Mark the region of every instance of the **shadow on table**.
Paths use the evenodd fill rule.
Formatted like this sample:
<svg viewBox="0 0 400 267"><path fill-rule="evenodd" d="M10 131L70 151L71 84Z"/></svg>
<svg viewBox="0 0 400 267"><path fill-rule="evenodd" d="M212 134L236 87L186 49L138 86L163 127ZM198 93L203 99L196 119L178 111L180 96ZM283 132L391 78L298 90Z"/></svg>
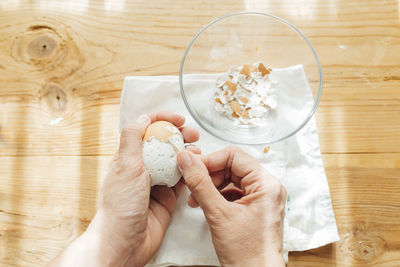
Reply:
<svg viewBox="0 0 400 267"><path fill-rule="evenodd" d="M18 122L19 128L16 130L15 137L12 144L14 149L9 156L13 156L12 165L12 185L11 192L8 192L9 200L10 205L5 212L8 213L10 220L8 224L10 228L5 229L6 236L5 237L5 252L4 259L12 265L16 266L20 262L21 252L21 248L19 248L21 241L24 236L24 230L23 223L24 215L20 213L23 203L23 198L19 195L24 192L25 180L25 164L24 157L26 153L26 126L25 126L27 114L26 107L19 105L19 109L15 110L14 119Z"/></svg>

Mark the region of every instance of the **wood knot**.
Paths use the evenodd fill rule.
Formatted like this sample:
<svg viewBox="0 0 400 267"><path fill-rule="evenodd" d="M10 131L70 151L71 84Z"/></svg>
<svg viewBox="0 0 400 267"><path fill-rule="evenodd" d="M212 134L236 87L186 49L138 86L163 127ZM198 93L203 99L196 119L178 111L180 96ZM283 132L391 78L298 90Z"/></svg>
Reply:
<svg viewBox="0 0 400 267"><path fill-rule="evenodd" d="M345 234L340 243L340 248L345 254L349 254L355 259L363 262L367 261L369 262L377 258L384 252L386 244L384 240L376 233L374 232L374 228L370 227L367 227L365 223L359 223L354 226L349 233Z"/></svg>
<svg viewBox="0 0 400 267"><path fill-rule="evenodd" d="M67 50L66 41L63 36L51 27L43 25L33 25L16 37L12 46L11 56L18 61L22 61L27 64L32 65L40 69L40 70L51 69L60 64L67 55Z"/></svg>
<svg viewBox="0 0 400 267"><path fill-rule="evenodd" d="M68 98L62 87L58 84L56 83L50 82L43 87L43 90L41 94L41 98L45 101L53 113L58 113L62 112L66 109L68 101Z"/></svg>
<svg viewBox="0 0 400 267"><path fill-rule="evenodd" d="M33 31L43 29L47 29L55 31L52 27L45 25L33 25L28 28L29 31Z"/></svg>
<svg viewBox="0 0 400 267"><path fill-rule="evenodd" d="M86 60L84 56L80 51L80 47L85 47L88 45L95 48L94 54L98 54L105 55L107 59L99 59L95 62L101 62L107 64L103 62L108 59L108 53L102 53L108 49L104 49L100 52L97 51L99 46L93 43L89 42L82 36L73 31L72 27L70 27L63 22L46 18L42 20L38 19L21 30L21 25L14 30L8 31L11 33L5 40L11 58L15 64L7 64L7 69L17 69L19 73L24 73L28 80L32 78L36 79L43 77L47 82L50 76L52 80L61 81L71 77L81 70L85 64ZM88 67L92 68L99 63L94 63L95 64ZM4 66L0 61L0 65Z"/></svg>
<svg viewBox="0 0 400 267"><path fill-rule="evenodd" d="M28 47L28 51L29 55L33 58L43 58L51 55L51 54L54 50L58 48L58 46L56 42L51 36L45 35L41 35L32 40Z"/></svg>

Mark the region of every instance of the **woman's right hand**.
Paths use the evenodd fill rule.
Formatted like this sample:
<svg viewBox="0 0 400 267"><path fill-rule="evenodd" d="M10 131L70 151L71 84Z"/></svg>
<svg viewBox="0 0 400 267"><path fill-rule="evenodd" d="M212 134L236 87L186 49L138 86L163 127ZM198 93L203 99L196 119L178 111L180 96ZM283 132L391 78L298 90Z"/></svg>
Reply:
<svg viewBox="0 0 400 267"><path fill-rule="evenodd" d="M188 201L190 206L195 207L199 205L203 211L211 231L213 243L220 262L222 266L284 266L284 261L282 255L283 226L284 212L286 200L286 191L278 179L265 170L254 158L236 147L231 147L206 156L196 155L188 151L178 153L178 163L187 186L192 193ZM235 195L237 199L230 202L224 198L229 192L222 187L232 182L237 187Z"/></svg>

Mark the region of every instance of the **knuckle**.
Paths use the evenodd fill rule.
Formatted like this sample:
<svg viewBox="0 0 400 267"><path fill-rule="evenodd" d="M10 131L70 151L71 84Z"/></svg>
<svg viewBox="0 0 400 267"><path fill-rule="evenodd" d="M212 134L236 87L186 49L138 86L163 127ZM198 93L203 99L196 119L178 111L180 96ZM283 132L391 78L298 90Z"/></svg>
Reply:
<svg viewBox="0 0 400 267"><path fill-rule="evenodd" d="M129 157L125 157L120 155L113 159L112 165L112 169L115 174L118 175L128 172L133 175L139 175L145 172L146 170L143 160Z"/></svg>
<svg viewBox="0 0 400 267"><path fill-rule="evenodd" d="M134 171L133 173L137 176L138 176L146 172L147 171L145 166L142 160L137 160L131 165L131 169L135 170Z"/></svg>
<svg viewBox="0 0 400 267"><path fill-rule="evenodd" d="M235 159L242 158L241 155L245 154L245 152L243 150L236 146L228 146L226 149L226 150L228 153L229 157L227 163L227 167L232 168L233 165L235 165Z"/></svg>
<svg viewBox="0 0 400 267"><path fill-rule="evenodd" d="M126 127L124 127L121 131L121 138L122 138L126 137L129 133L130 132L130 128Z"/></svg>
<svg viewBox="0 0 400 267"><path fill-rule="evenodd" d="M281 185L282 189L282 196L285 201L287 197L287 191L285 187L286 186Z"/></svg>
<svg viewBox="0 0 400 267"><path fill-rule="evenodd" d="M261 167L261 166L257 160L252 156L239 147L235 146L229 146L227 149L233 162L233 158L240 158L240 161L244 161L251 165L253 168L258 169Z"/></svg>
<svg viewBox="0 0 400 267"><path fill-rule="evenodd" d="M272 177L269 174L269 178L264 180L264 185L263 187L267 197L273 201L279 203L286 200L286 190L278 178Z"/></svg>
<svg viewBox="0 0 400 267"><path fill-rule="evenodd" d="M228 152L233 153L231 154L240 153L245 153L242 149L236 146L230 145L232 146L229 146L226 148Z"/></svg>
<svg viewBox="0 0 400 267"><path fill-rule="evenodd" d="M201 157L200 157L205 166L208 168L208 167L210 164L209 158L205 155L201 155Z"/></svg>
<svg viewBox="0 0 400 267"><path fill-rule="evenodd" d="M136 135L138 134L138 130L135 126L131 125L132 126L124 127L121 131L120 138L123 139L131 137L132 135Z"/></svg>
<svg viewBox="0 0 400 267"><path fill-rule="evenodd" d="M274 199L280 202L283 198L284 200L284 195L286 195L285 190L280 181L276 178L272 179L269 185L269 193L273 199Z"/></svg>
<svg viewBox="0 0 400 267"><path fill-rule="evenodd" d="M195 173L191 175L189 179L185 180L186 185L188 186L193 194L195 194L201 190L202 183L204 182L204 176L199 173Z"/></svg>

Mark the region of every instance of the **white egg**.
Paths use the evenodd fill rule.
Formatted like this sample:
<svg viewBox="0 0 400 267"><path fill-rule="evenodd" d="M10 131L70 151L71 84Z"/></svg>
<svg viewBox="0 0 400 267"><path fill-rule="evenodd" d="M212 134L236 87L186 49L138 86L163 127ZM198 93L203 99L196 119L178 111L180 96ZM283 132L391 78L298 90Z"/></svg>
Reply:
<svg viewBox="0 0 400 267"><path fill-rule="evenodd" d="M177 163L176 157L178 152L184 149L184 141L181 133L177 127L170 123L165 121L159 121L152 124L147 128L143 141L143 157L144 163L151 179L151 186L158 185L165 185L171 187L175 185L180 180L181 176Z"/></svg>

